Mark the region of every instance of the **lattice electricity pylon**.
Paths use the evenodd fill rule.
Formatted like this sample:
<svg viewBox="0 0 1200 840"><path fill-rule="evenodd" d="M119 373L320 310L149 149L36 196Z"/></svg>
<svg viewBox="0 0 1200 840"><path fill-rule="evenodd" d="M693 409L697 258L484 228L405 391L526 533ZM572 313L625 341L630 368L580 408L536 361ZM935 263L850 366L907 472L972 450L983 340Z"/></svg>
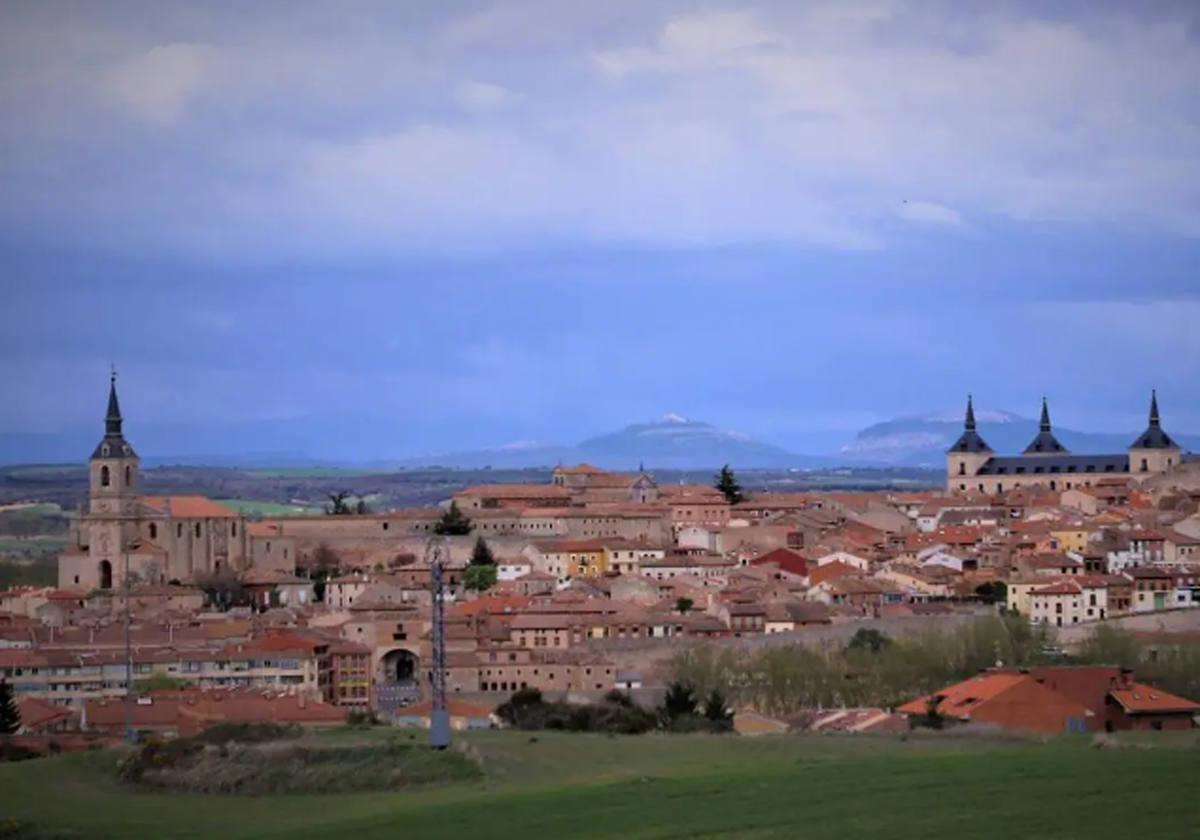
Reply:
<svg viewBox="0 0 1200 840"><path fill-rule="evenodd" d="M445 687L446 667L444 608L444 595L442 577L442 566L445 553L444 541L433 539L427 544L426 558L431 570L431 595L432 609L431 656L432 662L431 685L431 705L430 744L434 749L444 749L450 745L450 721Z"/></svg>

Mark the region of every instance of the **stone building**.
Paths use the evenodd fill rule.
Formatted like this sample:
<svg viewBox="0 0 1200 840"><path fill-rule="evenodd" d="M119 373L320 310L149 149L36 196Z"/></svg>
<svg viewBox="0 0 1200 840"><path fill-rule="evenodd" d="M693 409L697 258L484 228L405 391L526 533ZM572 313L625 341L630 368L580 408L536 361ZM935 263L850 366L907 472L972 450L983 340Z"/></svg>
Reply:
<svg viewBox="0 0 1200 840"><path fill-rule="evenodd" d="M963 433L947 452L947 489L952 492L977 492L1000 494L1018 487L1039 486L1056 492L1092 486L1102 481L1141 481L1166 474L1178 468L1186 457L1179 446L1161 427L1156 395L1152 394L1148 427L1123 454L1073 455L1054 437L1047 404L1043 401L1038 433L1020 456L998 456L977 432L972 400L968 399Z"/></svg>
<svg viewBox="0 0 1200 840"><path fill-rule="evenodd" d="M139 456L125 438L114 373L110 385L104 435L89 459L89 497L87 506L71 522L70 541L58 560L58 579L60 588L88 590L122 588L127 567L132 580L142 584L161 584L169 581L192 582L209 576L242 572L250 565L245 518L229 508L200 496L145 497L140 493Z"/></svg>

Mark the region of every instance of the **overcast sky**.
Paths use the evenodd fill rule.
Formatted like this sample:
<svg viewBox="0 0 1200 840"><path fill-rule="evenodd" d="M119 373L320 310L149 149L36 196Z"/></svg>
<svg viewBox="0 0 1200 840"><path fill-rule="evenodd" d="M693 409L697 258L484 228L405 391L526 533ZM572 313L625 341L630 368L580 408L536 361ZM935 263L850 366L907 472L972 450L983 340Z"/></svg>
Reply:
<svg viewBox="0 0 1200 840"><path fill-rule="evenodd" d="M130 422L239 424L299 418L352 438L354 417L395 424L396 450L417 453L533 439L565 442L673 411L798 448L891 416L957 407L971 390L980 405L1034 415L1045 392L1060 422L1089 430L1138 431L1151 386L1158 386L1167 427L1200 432L1200 5L1182 3L1050 2L971 4L956 2L705 3L627 2L59 3L28 1L0 5L0 378L0 431L41 431L99 422L109 362L118 364Z"/></svg>

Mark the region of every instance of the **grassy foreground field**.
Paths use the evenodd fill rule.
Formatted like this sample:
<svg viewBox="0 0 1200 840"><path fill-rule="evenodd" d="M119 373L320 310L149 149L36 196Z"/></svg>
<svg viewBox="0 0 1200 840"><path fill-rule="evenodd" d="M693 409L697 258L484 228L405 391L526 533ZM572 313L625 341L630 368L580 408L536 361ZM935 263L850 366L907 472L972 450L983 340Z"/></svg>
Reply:
<svg viewBox="0 0 1200 840"><path fill-rule="evenodd" d="M399 793L276 797L222 797L145 792L114 781L115 753L74 755L0 766L0 815L30 827L34 837L175 837L534 838L800 837L977 838L1187 838L1200 836L1200 816L1192 798L1200 770L1200 748L1193 733L1153 742L1153 748L1095 750L1086 738L1060 740L1047 744L936 738L890 739L784 736L759 739L713 736L625 737L497 732L469 736L466 749L483 764L486 781L415 789Z"/></svg>

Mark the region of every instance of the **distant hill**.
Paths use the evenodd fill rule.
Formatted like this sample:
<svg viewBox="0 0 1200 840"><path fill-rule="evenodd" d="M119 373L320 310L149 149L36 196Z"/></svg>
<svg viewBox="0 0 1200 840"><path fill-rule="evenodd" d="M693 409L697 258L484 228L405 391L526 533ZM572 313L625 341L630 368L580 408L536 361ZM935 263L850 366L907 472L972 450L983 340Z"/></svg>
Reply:
<svg viewBox="0 0 1200 840"><path fill-rule="evenodd" d="M587 461L612 465L617 468L634 468L641 462L659 468L684 469L719 466L726 463L742 468L759 468L824 465L830 463L825 459L798 455L771 444L758 441L738 432L718 429L710 424L674 415L668 415L655 422L634 424L619 431L585 440L576 447Z"/></svg>
<svg viewBox="0 0 1200 840"><path fill-rule="evenodd" d="M723 430L707 423L669 414L656 421L632 424L618 431L590 438L572 446L557 446L533 442L515 444L495 449L437 455L401 461L402 466L424 466L517 468L588 462L607 469L635 469L640 465L655 469L710 469L726 463L745 469L758 468L820 467L834 465L838 459L799 455L735 431Z"/></svg>
<svg viewBox="0 0 1200 840"><path fill-rule="evenodd" d="M861 431L839 451L846 462L913 466L943 467L945 463L945 451L962 433L962 417L931 414L922 416L906 417L875 424ZM1038 421L1006 411L978 411L977 418L979 433L996 452L1004 454L1019 454L1038 432ZM1141 430L1137 429L1124 434L1086 432L1055 426L1054 433L1070 451L1081 454L1123 453ZM1200 447L1200 436L1173 435L1182 447L1194 450Z"/></svg>

